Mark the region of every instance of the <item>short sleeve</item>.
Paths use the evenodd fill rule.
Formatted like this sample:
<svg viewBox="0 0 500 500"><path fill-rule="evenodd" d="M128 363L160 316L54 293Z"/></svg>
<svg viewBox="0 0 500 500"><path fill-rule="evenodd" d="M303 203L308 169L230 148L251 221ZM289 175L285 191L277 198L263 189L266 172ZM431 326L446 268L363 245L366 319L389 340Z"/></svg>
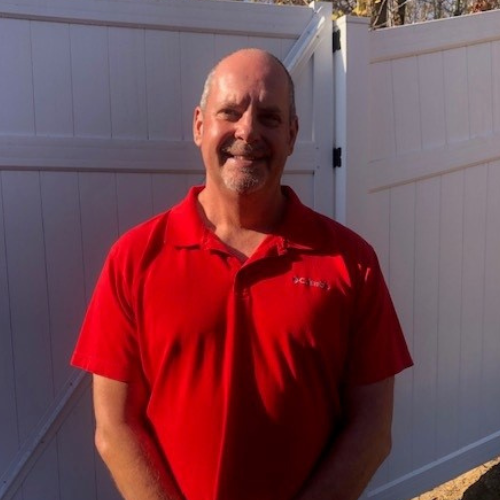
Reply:
<svg viewBox="0 0 500 500"><path fill-rule="evenodd" d="M357 385L374 383L396 374L413 364L397 315L376 256L374 251L370 247L366 264L358 264L358 285L357 296L355 301L353 325L350 337L347 380L347 385Z"/></svg>
<svg viewBox="0 0 500 500"><path fill-rule="evenodd" d="M126 252L121 251L116 243L107 258L99 278L86 314L80 334L71 361L72 365L93 373L117 380L128 382L136 378L140 369L135 320L134 315L132 285L133 279L130 270L127 266Z"/></svg>

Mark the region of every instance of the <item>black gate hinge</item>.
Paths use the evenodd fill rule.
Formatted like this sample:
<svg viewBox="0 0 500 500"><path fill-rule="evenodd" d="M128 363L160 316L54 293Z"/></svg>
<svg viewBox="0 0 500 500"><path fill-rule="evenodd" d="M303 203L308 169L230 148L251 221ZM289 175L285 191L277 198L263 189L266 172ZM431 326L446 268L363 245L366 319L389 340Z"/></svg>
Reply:
<svg viewBox="0 0 500 500"><path fill-rule="evenodd" d="M342 167L342 148L338 147L333 149L333 168L338 168Z"/></svg>
<svg viewBox="0 0 500 500"><path fill-rule="evenodd" d="M332 32L332 51L335 53L337 51L341 50L341 34L340 30L336 30Z"/></svg>

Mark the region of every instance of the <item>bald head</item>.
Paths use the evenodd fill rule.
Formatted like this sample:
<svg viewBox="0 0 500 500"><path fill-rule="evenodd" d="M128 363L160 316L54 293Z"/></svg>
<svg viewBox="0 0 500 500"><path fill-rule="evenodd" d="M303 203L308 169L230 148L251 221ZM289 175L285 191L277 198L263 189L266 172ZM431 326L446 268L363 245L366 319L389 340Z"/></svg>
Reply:
<svg viewBox="0 0 500 500"><path fill-rule="evenodd" d="M202 110L204 110L214 81L219 75L224 73L228 67L234 68L235 64L239 64L244 68L247 61L258 61L264 67L268 67L274 70L284 78L284 83L288 88L290 121L296 117L295 94L294 83L287 69L279 59L270 53L260 49L249 48L236 51L220 60L212 69L209 73L205 81L204 86L199 105Z"/></svg>

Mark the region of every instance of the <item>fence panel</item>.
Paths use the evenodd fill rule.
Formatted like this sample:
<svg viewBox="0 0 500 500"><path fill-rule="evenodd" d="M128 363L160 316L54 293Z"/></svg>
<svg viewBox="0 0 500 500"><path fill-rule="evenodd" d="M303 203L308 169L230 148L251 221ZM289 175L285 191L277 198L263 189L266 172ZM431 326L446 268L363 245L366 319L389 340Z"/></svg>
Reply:
<svg viewBox="0 0 500 500"><path fill-rule="evenodd" d="M497 279L500 271L498 256L498 223L500 159L499 100L499 60L498 56L500 11L372 32L361 21L347 17L337 24L346 43L342 59L343 73L336 72L346 92L336 97L347 101L344 119L350 127L343 144L347 167L342 179L346 192L345 204L337 209L346 222L373 242L380 256L415 362L415 368L399 377L397 382L393 453L364 495L377 500L404 500L500 454L500 318L500 296ZM362 95L363 108L355 99Z"/></svg>
<svg viewBox="0 0 500 500"><path fill-rule="evenodd" d="M299 113L304 116L296 151L287 168L286 179L308 204L333 215L333 173L331 164L333 129L331 7L327 4L301 8L214 1L126 2L79 0L75 2L26 2L3 2L0 6L0 267L0 399L0 442L4 443L0 456L0 499L32 500L119 499L113 484L93 450L93 421L88 378L67 366L85 310L109 247L125 230L180 201L191 185L204 183L204 172L199 152L192 142L192 117L207 71L223 56L241 47L259 46L288 61L300 98Z"/></svg>

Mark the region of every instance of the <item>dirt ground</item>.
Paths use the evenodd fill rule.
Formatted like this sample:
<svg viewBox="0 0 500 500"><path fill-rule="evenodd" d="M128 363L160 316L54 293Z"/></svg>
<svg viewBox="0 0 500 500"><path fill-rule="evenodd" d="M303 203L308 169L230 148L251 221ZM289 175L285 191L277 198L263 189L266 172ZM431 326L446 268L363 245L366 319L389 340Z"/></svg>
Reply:
<svg viewBox="0 0 500 500"><path fill-rule="evenodd" d="M414 500L500 500L500 456L498 458L482 465L460 476L455 479L440 486L413 499Z"/></svg>

